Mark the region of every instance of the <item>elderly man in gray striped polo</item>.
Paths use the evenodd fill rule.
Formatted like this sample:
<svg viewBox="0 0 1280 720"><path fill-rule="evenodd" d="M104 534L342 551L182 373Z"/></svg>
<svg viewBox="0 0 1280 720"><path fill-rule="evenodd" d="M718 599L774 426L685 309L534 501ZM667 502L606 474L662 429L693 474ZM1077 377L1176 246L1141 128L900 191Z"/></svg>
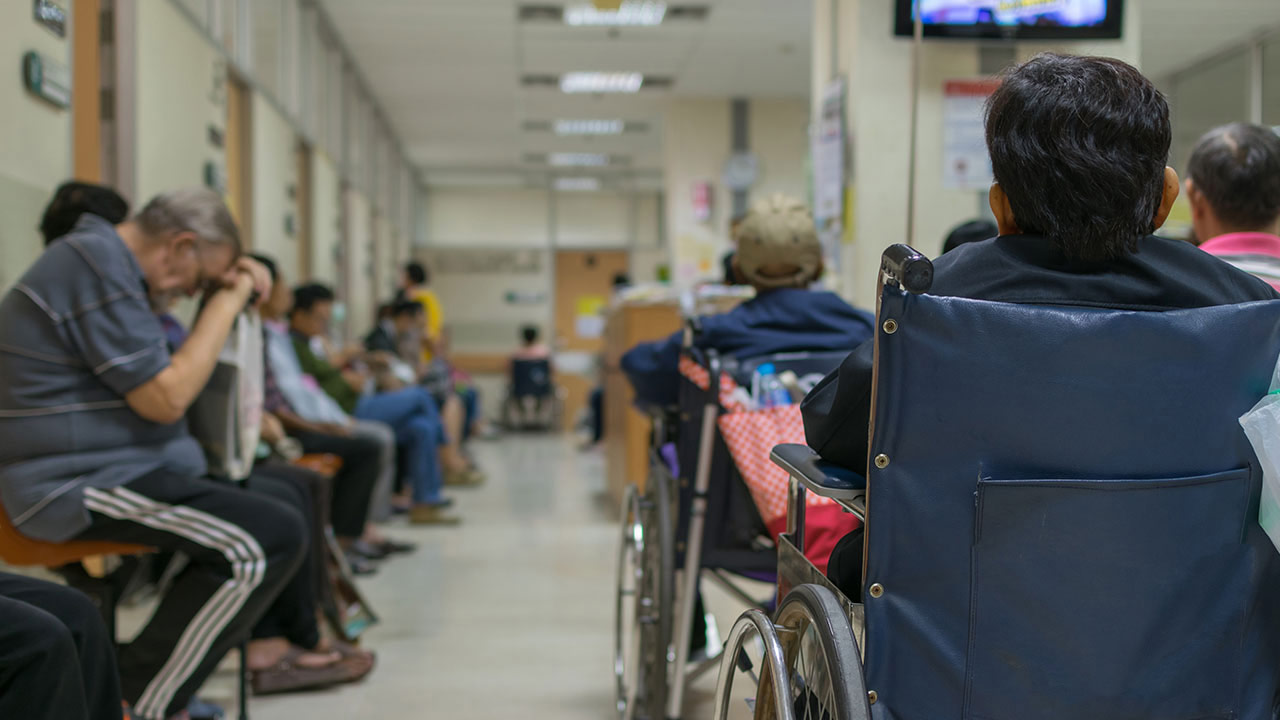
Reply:
<svg viewBox="0 0 1280 720"><path fill-rule="evenodd" d="M44 540L94 539L136 543L185 553L192 560L161 601L149 624L119 655L123 689L138 719L159 720L179 714L228 649L245 636L301 563L305 528L297 512L275 501L205 478L204 455L180 420L208 380L235 318L254 296L267 297L271 279L260 265L241 257L238 230L222 200L212 190L190 189L158 195L132 218L116 227L94 215L84 215L72 232L50 247L0 301L0 450L0 497L12 521L25 535ZM185 345L171 355L149 299L204 293L206 303Z"/></svg>

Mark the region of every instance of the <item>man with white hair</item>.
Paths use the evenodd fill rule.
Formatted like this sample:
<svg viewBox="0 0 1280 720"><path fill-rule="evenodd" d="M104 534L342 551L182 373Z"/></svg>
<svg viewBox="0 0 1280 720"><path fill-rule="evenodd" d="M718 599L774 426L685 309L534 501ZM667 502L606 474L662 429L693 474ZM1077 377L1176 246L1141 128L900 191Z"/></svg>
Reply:
<svg viewBox="0 0 1280 720"><path fill-rule="evenodd" d="M181 422L189 406L207 383L235 319L249 303L268 294L271 280L261 265L240 256L239 231L219 196L206 188L159 194L132 218L117 226L87 213L61 241L51 245L0 302L0 435L0 496L14 525L27 536L50 541L86 539L128 542L183 553L191 559L161 601L150 622L120 654L122 688L138 719L161 720L179 714L228 649L241 640L296 570L305 551L305 525L296 511L274 500L207 479L203 452ZM151 309L150 299L204 294L204 306L185 345L170 355L162 328Z"/></svg>
<svg viewBox="0 0 1280 720"><path fill-rule="evenodd" d="M736 228L737 251L730 262L738 283L754 286L758 295L726 313L703 318L700 344L739 359L786 352L850 350L872 336L873 315L854 308L832 292L807 289L823 275L822 251L810 212L801 201L782 195L775 195L758 203ZM679 331L664 340L639 344L624 355L621 364L634 388L637 402L642 405L671 405L677 402L679 383L679 357L684 334Z"/></svg>

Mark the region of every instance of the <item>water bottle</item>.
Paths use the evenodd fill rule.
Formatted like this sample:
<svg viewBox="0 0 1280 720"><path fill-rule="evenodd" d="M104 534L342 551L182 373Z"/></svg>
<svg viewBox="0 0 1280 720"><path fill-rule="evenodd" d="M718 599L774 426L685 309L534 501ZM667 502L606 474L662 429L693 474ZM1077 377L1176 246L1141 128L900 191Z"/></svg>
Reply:
<svg viewBox="0 0 1280 720"><path fill-rule="evenodd" d="M789 405L792 403L790 394L777 375L775 365L767 363L759 366L753 379L753 394L759 408L770 408Z"/></svg>

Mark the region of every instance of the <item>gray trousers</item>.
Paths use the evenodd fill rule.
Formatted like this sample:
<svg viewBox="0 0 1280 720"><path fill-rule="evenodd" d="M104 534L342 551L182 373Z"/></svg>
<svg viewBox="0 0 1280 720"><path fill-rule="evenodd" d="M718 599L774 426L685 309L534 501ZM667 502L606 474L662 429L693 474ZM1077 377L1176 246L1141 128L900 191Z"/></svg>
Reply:
<svg viewBox="0 0 1280 720"><path fill-rule="evenodd" d="M377 440L380 447L378 479L375 484L370 504L369 518L371 522L383 523L391 517L392 499L397 462L397 448L394 432L389 426L381 422L353 419L353 434Z"/></svg>

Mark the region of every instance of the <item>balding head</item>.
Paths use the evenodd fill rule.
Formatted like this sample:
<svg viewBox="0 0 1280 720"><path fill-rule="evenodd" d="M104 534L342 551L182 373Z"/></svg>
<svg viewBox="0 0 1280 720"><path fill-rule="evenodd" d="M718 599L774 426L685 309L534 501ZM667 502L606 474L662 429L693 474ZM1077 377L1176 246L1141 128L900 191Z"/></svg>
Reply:
<svg viewBox="0 0 1280 720"><path fill-rule="evenodd" d="M1275 232L1280 219L1280 135L1268 128L1244 123L1235 123L1213 129L1200 139L1191 156L1188 166L1187 190L1192 204L1197 237L1201 242L1223 233L1258 231Z"/></svg>

